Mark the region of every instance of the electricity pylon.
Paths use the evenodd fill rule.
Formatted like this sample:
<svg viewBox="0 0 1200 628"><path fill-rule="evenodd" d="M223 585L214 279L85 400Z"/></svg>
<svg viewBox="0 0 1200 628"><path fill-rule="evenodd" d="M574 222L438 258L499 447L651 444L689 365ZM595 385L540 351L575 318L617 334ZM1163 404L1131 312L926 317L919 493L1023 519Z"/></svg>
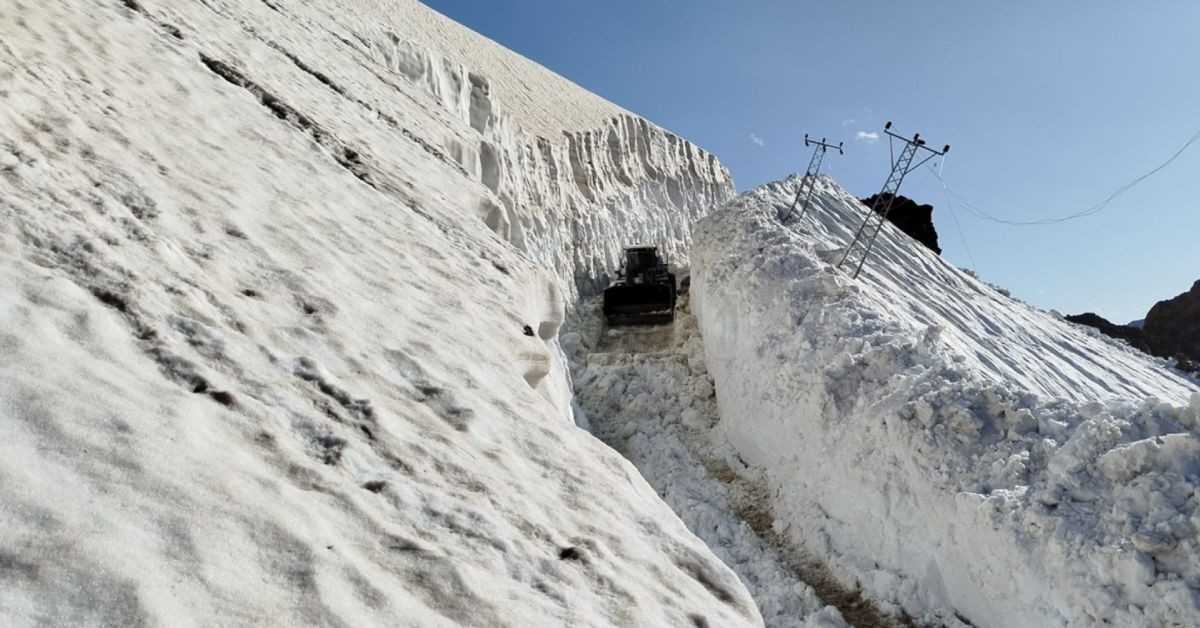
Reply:
<svg viewBox="0 0 1200 628"><path fill-rule="evenodd" d="M782 223L786 223L798 204L803 200L797 220L801 220L809 205L815 185L816 177L820 169L823 158L827 149L832 148L836 149L840 154L844 154L842 141L836 146L827 143L825 137L820 141L810 140L806 132L805 137L805 148L811 145L815 147L810 163L794 199L786 214L780 218Z"/></svg>
<svg viewBox="0 0 1200 628"><path fill-rule="evenodd" d="M870 210L838 265L839 268L843 267L857 248L861 253L855 266L852 278L857 278L866 259L869 254L894 202L905 176L935 157L944 155L951 149L947 143L941 151L928 148L918 132L912 139L904 138L890 131L892 124L889 120L884 127L885 132L889 137L889 147L892 163L892 170L880 193L876 196ZM919 150L927 151L931 153L914 165L912 165ZM902 141L904 145L897 158L894 150L894 140Z"/></svg>

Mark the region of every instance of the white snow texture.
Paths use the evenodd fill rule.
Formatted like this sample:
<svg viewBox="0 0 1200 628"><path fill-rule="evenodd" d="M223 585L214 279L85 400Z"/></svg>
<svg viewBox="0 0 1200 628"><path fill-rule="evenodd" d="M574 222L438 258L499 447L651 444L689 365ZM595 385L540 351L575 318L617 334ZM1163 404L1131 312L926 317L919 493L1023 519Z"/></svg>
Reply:
<svg viewBox="0 0 1200 628"><path fill-rule="evenodd" d="M1197 385L1152 358L1004 296L888 227L857 282L831 266L867 210L825 178L806 217L789 228L777 221L799 179L766 185L731 201L733 182L713 155L409 0L7 0L0 12L0 625L756 626L842 626L843 618L800 577L811 563L893 619L902 608L919 621L986 626L1198 625L1200 448ZM692 266L692 310L671 328L679 341L663 354L605 356L583 338L585 299L606 284L623 244L658 244L678 267ZM590 410L594 429L645 473L583 429Z"/></svg>
<svg viewBox="0 0 1200 628"><path fill-rule="evenodd" d="M570 422L570 386L557 341L565 297L602 279L620 243L636 237L684 253L691 219L732 192L728 175L712 156L408 0L7 0L0 12L0 618L3 625L481 625L762 625L760 615L742 583L677 518L627 461Z"/></svg>
<svg viewBox="0 0 1200 628"><path fill-rule="evenodd" d="M742 457L770 478L775 524L791 541L837 566L875 598L897 602L916 618L948 608L978 626L1195 625L1200 617L1200 492L1200 394L1195 385L1152 358L1016 301L951 266L887 224L857 281L833 266L868 210L827 178L820 179L809 214L785 228L777 218L789 205L800 179L794 177L749 191L697 225L692 256L692 304L701 325L709 370L715 381L722 428Z"/></svg>

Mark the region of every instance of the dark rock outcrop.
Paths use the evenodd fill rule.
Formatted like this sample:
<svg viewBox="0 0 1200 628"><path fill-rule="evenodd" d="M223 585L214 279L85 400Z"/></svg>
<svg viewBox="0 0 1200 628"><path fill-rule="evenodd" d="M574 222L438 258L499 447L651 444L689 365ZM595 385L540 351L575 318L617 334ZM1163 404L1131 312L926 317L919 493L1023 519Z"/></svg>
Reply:
<svg viewBox="0 0 1200 628"><path fill-rule="evenodd" d="M1147 342L1153 354L1189 362L1195 370L1200 362L1200 281L1196 281L1190 290L1171 299L1158 302L1151 308L1146 317L1143 329Z"/></svg>
<svg viewBox="0 0 1200 628"><path fill-rule="evenodd" d="M1149 354L1175 361L1176 368L1200 374L1200 280L1189 291L1169 300L1161 301L1151 308L1145 319L1141 328L1132 325L1117 325L1093 313L1088 313L1063 317L1068 321L1092 327L1109 336L1124 340L1133 347Z"/></svg>
<svg viewBox="0 0 1200 628"><path fill-rule="evenodd" d="M934 227L932 219L933 206L928 204L920 204L902 195L897 195L887 217L896 227L934 252L940 255L941 251L938 242L938 235ZM867 207L872 207L875 202L881 195L877 194L861 200Z"/></svg>
<svg viewBox="0 0 1200 628"><path fill-rule="evenodd" d="M1128 326L1115 324L1094 313L1090 312L1078 315L1069 315L1064 317L1067 321L1095 328L1108 336L1124 340L1132 346L1146 353L1150 353L1149 347L1146 341L1142 330Z"/></svg>

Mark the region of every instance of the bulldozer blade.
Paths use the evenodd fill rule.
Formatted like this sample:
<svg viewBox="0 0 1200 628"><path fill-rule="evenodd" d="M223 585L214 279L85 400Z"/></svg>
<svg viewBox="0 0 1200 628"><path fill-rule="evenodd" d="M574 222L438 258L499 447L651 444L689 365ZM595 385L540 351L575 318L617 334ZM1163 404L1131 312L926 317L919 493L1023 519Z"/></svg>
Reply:
<svg viewBox="0 0 1200 628"><path fill-rule="evenodd" d="M673 320L673 311L655 311L633 314L610 314L605 317L610 326L641 325L657 325L669 323Z"/></svg>
<svg viewBox="0 0 1200 628"><path fill-rule="evenodd" d="M610 324L651 324L668 322L673 319L675 296L669 285L656 284L622 285L613 286L605 290L603 311Z"/></svg>

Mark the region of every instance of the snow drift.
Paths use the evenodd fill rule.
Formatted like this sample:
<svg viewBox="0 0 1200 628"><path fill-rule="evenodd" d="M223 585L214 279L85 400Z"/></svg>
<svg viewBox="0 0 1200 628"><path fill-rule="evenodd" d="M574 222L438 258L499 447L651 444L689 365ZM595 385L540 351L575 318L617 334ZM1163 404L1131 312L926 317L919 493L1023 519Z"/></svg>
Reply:
<svg viewBox="0 0 1200 628"><path fill-rule="evenodd" d="M791 200L797 177L750 191L698 224L693 252L693 307L700 321L725 433L747 462L766 471L772 487L775 527L803 548L844 568L843 577L919 616L948 607L976 625L1194 625L1200 616L1200 562L1198 488L1200 481L1199 394L1195 384L1143 354L1021 303L947 264L897 230L887 225L857 282L832 266L868 210L826 178L819 181L813 207L800 223L784 228L775 217Z"/></svg>
<svg viewBox="0 0 1200 628"><path fill-rule="evenodd" d="M291 625L754 625L762 622L743 585L678 520L625 460L571 424L557 335L576 277L595 277L621 241L638 236L683 247L686 221L729 190L728 176L712 157L410 2L261 0L115 0L93 3L13 0L0 13L0 614L6 625L286 624ZM639 202L675 200L658 216L636 212ZM439 52L418 43L459 43Z"/></svg>

